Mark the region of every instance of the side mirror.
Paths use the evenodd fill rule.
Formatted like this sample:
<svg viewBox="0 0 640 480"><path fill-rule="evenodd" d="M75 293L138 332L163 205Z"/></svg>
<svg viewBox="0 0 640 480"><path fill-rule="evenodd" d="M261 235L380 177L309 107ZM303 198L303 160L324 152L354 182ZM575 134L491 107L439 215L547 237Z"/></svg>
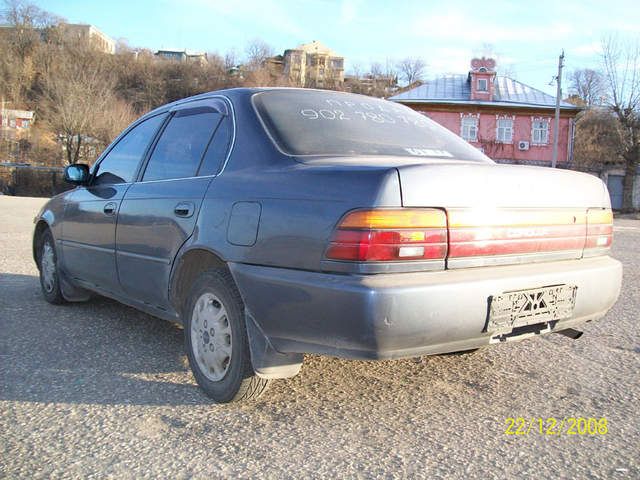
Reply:
<svg viewBox="0 0 640 480"><path fill-rule="evenodd" d="M88 165L82 164L72 164L65 167L64 174L64 181L77 185L82 185L86 184L89 179L90 174Z"/></svg>

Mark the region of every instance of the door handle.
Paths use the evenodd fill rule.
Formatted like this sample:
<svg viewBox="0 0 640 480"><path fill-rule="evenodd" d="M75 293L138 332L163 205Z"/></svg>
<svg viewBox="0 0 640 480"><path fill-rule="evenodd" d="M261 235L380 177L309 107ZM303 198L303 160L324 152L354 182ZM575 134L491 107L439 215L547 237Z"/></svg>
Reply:
<svg viewBox="0 0 640 480"><path fill-rule="evenodd" d="M110 216L115 214L117 208L117 204L114 202L110 202L106 204L105 205L103 210L105 214Z"/></svg>
<svg viewBox="0 0 640 480"><path fill-rule="evenodd" d="M175 206L174 211L174 215L181 217L188 218L192 216L195 210L195 205L190 202L181 202Z"/></svg>

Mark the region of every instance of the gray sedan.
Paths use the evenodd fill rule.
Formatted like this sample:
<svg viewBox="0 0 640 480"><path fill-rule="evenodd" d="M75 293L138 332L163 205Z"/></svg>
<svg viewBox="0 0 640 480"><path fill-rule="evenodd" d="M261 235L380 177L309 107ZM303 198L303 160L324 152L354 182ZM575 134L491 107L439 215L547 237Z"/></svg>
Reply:
<svg viewBox="0 0 640 480"><path fill-rule="evenodd" d="M252 399L263 393L270 379L296 376L306 353L375 360L455 352L557 332L577 338L579 324L603 317L619 296L622 271L620 263L609 256L612 237L612 216L607 188L598 178L580 173L535 167L498 165L458 137L413 110L391 102L346 93L296 89L233 89L192 97L156 109L136 121L107 148L92 168L78 164L67 167L65 177L77 187L50 200L35 219L33 249L45 298L52 303L87 301L96 292L159 317L184 324L186 350L196 381L217 403Z"/></svg>

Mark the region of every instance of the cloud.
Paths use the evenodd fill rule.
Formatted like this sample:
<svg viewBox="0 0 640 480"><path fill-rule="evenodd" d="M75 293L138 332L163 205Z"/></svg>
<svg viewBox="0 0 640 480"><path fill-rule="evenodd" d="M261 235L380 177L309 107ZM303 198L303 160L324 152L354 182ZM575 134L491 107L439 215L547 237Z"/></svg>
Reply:
<svg viewBox="0 0 640 480"><path fill-rule="evenodd" d="M600 53L602 49L601 42L590 42L592 43L583 44L572 48L568 50L568 54L569 53L576 56L585 56L590 57L596 55Z"/></svg>
<svg viewBox="0 0 640 480"><path fill-rule="evenodd" d="M446 13L426 14L419 15L409 23L408 31L410 35L436 40L450 40L472 44L507 42L530 43L534 41L542 41L546 42L568 38L574 31L573 26L565 22L537 23L530 25L523 24L512 20L499 22L491 18L479 18L476 11L468 12L451 10Z"/></svg>
<svg viewBox="0 0 640 480"><path fill-rule="evenodd" d="M341 25L348 25L358 18L359 10L363 3L362 0L343 0L340 5L340 10L339 14L338 21Z"/></svg>

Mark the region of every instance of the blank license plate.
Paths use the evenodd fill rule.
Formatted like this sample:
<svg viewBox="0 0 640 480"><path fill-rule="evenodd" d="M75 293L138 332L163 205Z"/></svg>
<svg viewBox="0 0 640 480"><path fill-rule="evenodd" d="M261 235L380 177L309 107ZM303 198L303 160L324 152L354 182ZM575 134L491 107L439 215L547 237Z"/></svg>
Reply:
<svg viewBox="0 0 640 480"><path fill-rule="evenodd" d="M509 292L491 297L488 326L488 331L505 331L517 327L542 323L571 318L573 314L577 289L576 285L557 285L533 289Z"/></svg>

